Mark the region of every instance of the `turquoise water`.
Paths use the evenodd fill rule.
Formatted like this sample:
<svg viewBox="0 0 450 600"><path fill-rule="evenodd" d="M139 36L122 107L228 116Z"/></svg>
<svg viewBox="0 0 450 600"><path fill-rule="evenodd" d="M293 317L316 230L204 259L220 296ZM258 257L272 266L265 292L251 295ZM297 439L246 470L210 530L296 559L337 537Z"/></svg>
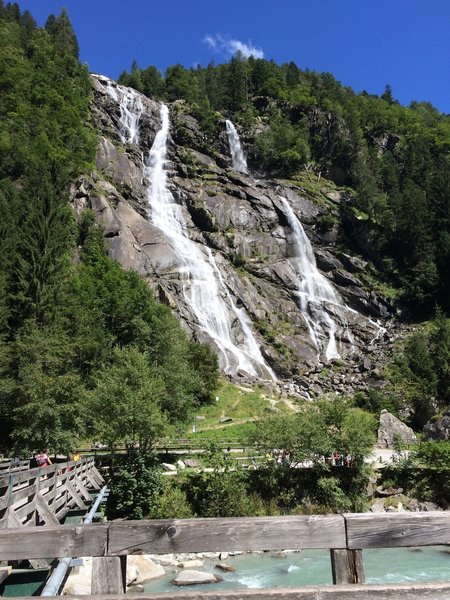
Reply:
<svg viewBox="0 0 450 600"><path fill-rule="evenodd" d="M211 571L222 577L224 581L214 584L207 584L178 588L171 583L178 570L174 568L169 573L169 567L166 567L166 576L143 586L146 592L159 592L195 590L209 590L245 588L296 587L307 585L324 585L332 583L330 556L327 550L305 550L299 553L288 554L283 559L276 555L265 554L261 555L244 555L228 558L225 562L235 568L236 572L223 572L214 568L219 559L206 560L204 570ZM367 583L396 583L441 581L450 580L450 546L403 549L380 549L363 551L363 556Z"/></svg>

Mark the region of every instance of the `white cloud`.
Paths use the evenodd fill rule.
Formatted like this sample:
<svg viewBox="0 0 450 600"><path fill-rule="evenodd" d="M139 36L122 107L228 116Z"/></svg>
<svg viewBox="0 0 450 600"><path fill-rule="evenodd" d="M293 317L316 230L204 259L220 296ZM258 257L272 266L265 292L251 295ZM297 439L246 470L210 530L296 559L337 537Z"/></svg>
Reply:
<svg viewBox="0 0 450 600"><path fill-rule="evenodd" d="M247 43L234 39L230 39L219 34L213 35L207 34L202 41L209 46L215 52L230 56L236 54L239 50L245 58L252 56L255 58L264 58L264 54L263 50L252 45L250 41Z"/></svg>

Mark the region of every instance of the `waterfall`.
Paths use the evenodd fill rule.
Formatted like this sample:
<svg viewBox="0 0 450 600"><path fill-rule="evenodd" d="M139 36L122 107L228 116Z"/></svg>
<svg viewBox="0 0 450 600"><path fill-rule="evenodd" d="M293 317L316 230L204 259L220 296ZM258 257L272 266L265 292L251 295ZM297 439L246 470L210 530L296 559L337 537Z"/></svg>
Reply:
<svg viewBox="0 0 450 600"><path fill-rule="evenodd" d="M123 144L139 144L139 121L144 110L144 106L140 95L129 88L119 85L105 77L97 78L106 82L106 92L119 106L120 110L119 127L119 135Z"/></svg>
<svg viewBox="0 0 450 600"><path fill-rule="evenodd" d="M248 170L246 160L241 145L239 136L236 129L234 125L230 120L226 120L226 126L230 150L232 161L232 166L234 170L247 174Z"/></svg>
<svg viewBox="0 0 450 600"><path fill-rule="evenodd" d="M248 319L243 310L238 309L233 301L210 249L195 242L188 237L187 226L183 214L183 208L177 204L167 185L167 180L165 168L169 127L169 109L164 103L161 107L161 127L156 136L144 169L144 176L150 182L147 191L149 219L165 236L180 262L180 274L183 297L197 321L198 327L211 338L219 349L222 366L225 372L232 375L242 371L253 377L264 376L276 379L274 373L265 363L251 329ZM232 321L238 322L243 341L239 347L236 342L232 330Z"/></svg>
<svg viewBox="0 0 450 600"><path fill-rule="evenodd" d="M346 313L354 311L346 306L329 281L321 274L317 268L312 246L301 224L286 199L280 196L284 206L287 219L292 232L292 245L294 253L289 259L299 279L298 284L298 293L300 309L308 329L309 335L319 354L324 353L327 360L335 359L340 357L336 341L337 323L329 314L336 315L343 324L348 338L353 348L353 338L348 328Z"/></svg>

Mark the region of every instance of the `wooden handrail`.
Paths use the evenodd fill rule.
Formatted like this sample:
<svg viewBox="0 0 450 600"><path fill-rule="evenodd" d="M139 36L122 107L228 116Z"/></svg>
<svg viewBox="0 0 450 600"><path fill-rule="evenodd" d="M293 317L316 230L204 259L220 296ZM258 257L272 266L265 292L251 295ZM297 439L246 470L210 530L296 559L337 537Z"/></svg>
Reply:
<svg viewBox="0 0 450 600"><path fill-rule="evenodd" d="M391 584L359 585L319 586L309 586L301 588L251 589L242 589L214 591L210 588L206 591L196 592L190 591L179 591L160 593L132 593L133 600L244 600L248 599L257 600L364 600L424 600L445 600L450 598L450 583L442 582L440 583ZM131 594L102 594L100 595L82 596L83 600L129 600ZM66 595L63 600L80 600L80 596L74 596ZM15 600L34 600L33 597L22 597Z"/></svg>
<svg viewBox="0 0 450 600"><path fill-rule="evenodd" d="M351 550L356 549L421 546L450 544L450 511L434 511L415 513L381 513L272 517L142 520L138 521L115 521L105 524L48 526L32 528L12 528L0 530L0 560L14 560L40 557L44 554L56 558L70 556L116 556L132 554L153 553L238 551L321 548L329 549L338 548Z"/></svg>
<svg viewBox="0 0 450 600"><path fill-rule="evenodd" d="M349 598L419 598L420 584L405 586L356 586L364 582L362 549L450 544L450 511L422 513L351 514L277 517L231 518L119 521L103 524L51 526L0 530L0 560L36 559L43 557L69 557L94 556L94 589L101 593L111 592L111 580L119 582L113 591L122 592L121 584L126 563L126 556L131 554L154 553L200 552L268 550L315 548L326 548L330 550L333 578L336 587L322 586L313 593L310 588L291 590L252 590L211 594L213 598L282 598L328 599L341 600ZM450 583L442 584L426 584L427 598L445 598L450 589ZM199 598L186 593L183 598ZM176 596L168 594L163 597L168 600ZM143 595L136 595L143 600L150 597ZM340 585L349 583L353 586Z"/></svg>

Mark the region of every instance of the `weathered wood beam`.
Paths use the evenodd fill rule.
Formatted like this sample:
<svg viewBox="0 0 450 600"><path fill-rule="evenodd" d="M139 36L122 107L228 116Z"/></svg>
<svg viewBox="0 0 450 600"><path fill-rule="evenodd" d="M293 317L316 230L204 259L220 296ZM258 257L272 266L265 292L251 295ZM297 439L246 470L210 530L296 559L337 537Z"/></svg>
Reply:
<svg viewBox="0 0 450 600"><path fill-rule="evenodd" d="M87 508L86 504L85 504L80 496L79 492L78 492L69 480L66 480L65 486L70 496L71 496L78 508L83 509L83 510Z"/></svg>
<svg viewBox="0 0 450 600"><path fill-rule="evenodd" d="M99 490L101 486L100 485L95 479L92 475L90 471L86 471L86 474L87 480L90 484L93 489L98 491Z"/></svg>
<svg viewBox="0 0 450 600"><path fill-rule="evenodd" d="M77 477L75 477L74 482L76 489L80 491L82 495L86 500L90 500L92 498L91 497L86 487L82 481Z"/></svg>
<svg viewBox="0 0 450 600"><path fill-rule="evenodd" d="M363 564L362 550L332 549L330 551L333 582L335 584L361 584L365 583L364 565Z"/></svg>
<svg viewBox="0 0 450 600"><path fill-rule="evenodd" d="M35 503L36 509L41 519L45 521L46 525L59 525L59 522L54 513L49 506L40 493L35 495Z"/></svg>
<svg viewBox="0 0 450 600"><path fill-rule="evenodd" d="M247 599L266 600L413 600L445 600L450 598L450 582L440 583L392 584L326 586L311 586L299 588L257 589L224 590L214 591L209 587L201 591L190 591L146 594L136 593L132 594L133 600L243 600ZM83 600L129 600L129 594L82 596ZM63 600L80 600L80 596L65 596ZM33 600L33 597L20 597L15 600Z"/></svg>
<svg viewBox="0 0 450 600"><path fill-rule="evenodd" d="M91 470L92 475L93 475L97 482L100 486L104 485L105 481L103 477L96 467L94 465Z"/></svg>
<svg viewBox="0 0 450 600"><path fill-rule="evenodd" d="M94 557L92 567L91 591L92 595L105 594L123 594L126 589L126 556L114 556L112 557Z"/></svg>
<svg viewBox="0 0 450 600"><path fill-rule="evenodd" d="M431 511L416 513L390 513L372 514L368 513L356 514L345 514L347 534L347 548L352 549L379 548L419 546L450 544L450 511Z"/></svg>
<svg viewBox="0 0 450 600"><path fill-rule="evenodd" d="M108 555L141 553L145 552L158 553L236 551L314 548L346 547L344 519L339 515L313 516L260 517L252 518L224 518L169 520L125 521L110 523Z"/></svg>
<svg viewBox="0 0 450 600"><path fill-rule="evenodd" d="M0 560L15 560L46 557L56 558L63 557L98 556L105 556L107 548L108 524L89 524L76 526L72 525L50 526L27 528L7 528L0 530Z"/></svg>

